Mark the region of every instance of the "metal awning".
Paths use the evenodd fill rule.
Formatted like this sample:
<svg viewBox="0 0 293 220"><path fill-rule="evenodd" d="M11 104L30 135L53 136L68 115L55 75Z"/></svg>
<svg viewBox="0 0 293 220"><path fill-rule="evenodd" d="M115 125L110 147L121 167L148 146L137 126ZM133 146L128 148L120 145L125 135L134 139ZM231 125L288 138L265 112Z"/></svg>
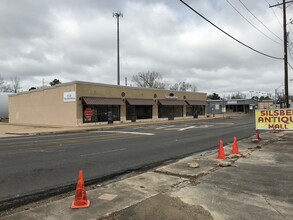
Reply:
<svg viewBox="0 0 293 220"><path fill-rule="evenodd" d="M160 104L163 105L178 106L182 105L181 106L185 105L183 106L187 105L185 101L183 100L176 100L166 99L162 99L164 100L159 100Z"/></svg>
<svg viewBox="0 0 293 220"><path fill-rule="evenodd" d="M188 105L192 106L203 105L207 105L207 102L206 101L198 100L187 100L185 101L189 104Z"/></svg>
<svg viewBox="0 0 293 220"><path fill-rule="evenodd" d="M96 97L82 97L84 103L88 105L124 105L124 102L119 98L112 98Z"/></svg>
<svg viewBox="0 0 293 220"><path fill-rule="evenodd" d="M131 105L154 105L156 104L154 100L150 99L127 99L127 102Z"/></svg>

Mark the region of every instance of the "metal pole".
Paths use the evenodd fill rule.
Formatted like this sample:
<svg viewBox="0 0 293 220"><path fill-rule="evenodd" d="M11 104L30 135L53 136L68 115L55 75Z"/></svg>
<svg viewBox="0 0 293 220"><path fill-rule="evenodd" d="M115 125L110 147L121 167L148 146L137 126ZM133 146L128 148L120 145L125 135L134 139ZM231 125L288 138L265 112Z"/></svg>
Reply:
<svg viewBox="0 0 293 220"><path fill-rule="evenodd" d="M123 14L120 12L116 12L118 13L113 13L113 17L115 16L117 19L117 85L120 85L120 46L119 31L119 18L120 16L123 17Z"/></svg>
<svg viewBox="0 0 293 220"><path fill-rule="evenodd" d="M275 89L275 110L277 106L276 99L277 93L277 89Z"/></svg>
<svg viewBox="0 0 293 220"><path fill-rule="evenodd" d="M119 40L119 16L117 16L117 85L120 85L120 52L119 47L120 49Z"/></svg>
<svg viewBox="0 0 293 220"><path fill-rule="evenodd" d="M223 114L223 118L225 118L225 97L223 97L223 106L222 110Z"/></svg>
<svg viewBox="0 0 293 220"><path fill-rule="evenodd" d="M285 0L283 0L283 19L284 43L284 78L285 96L285 107L288 108L289 108L289 102L288 85L288 64L287 47L287 31L286 24L286 4Z"/></svg>

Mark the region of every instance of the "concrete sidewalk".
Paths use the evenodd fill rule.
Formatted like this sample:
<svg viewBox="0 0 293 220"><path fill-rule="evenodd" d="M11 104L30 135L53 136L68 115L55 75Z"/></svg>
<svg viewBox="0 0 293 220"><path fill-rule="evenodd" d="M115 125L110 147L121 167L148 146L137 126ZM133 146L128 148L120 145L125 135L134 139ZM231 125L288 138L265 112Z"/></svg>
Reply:
<svg viewBox="0 0 293 220"><path fill-rule="evenodd" d="M208 152L186 158L175 163L161 167L145 173L108 184L92 186L87 188L87 196L91 203L90 208L74 210L70 208L74 196L52 201L39 206L32 204L31 208L25 207L25 209L2 218L6 220L27 219L33 220L52 219L95 219L112 220L116 219L127 220L157 220L169 220L174 219L178 220L213 219L219 220L230 219L293 219L293 149L292 145L293 133L288 131L277 133L263 133L261 142L253 143L251 138L239 141L238 145L243 157L223 160L216 160L217 152ZM226 155L231 151L231 146L225 146ZM198 168L194 168L196 163L200 164Z"/></svg>

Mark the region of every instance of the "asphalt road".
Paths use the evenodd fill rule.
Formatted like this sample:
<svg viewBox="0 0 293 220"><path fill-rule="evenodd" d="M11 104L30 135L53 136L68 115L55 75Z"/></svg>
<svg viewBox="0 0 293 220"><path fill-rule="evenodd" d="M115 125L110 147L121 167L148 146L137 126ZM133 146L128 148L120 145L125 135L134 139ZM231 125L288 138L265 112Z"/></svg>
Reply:
<svg viewBox="0 0 293 220"><path fill-rule="evenodd" d="M18 205L41 198L75 189L79 169L83 170L86 183L90 184L109 179L128 172L146 169L159 165L168 160L178 159L191 154L213 149L218 147L220 138L225 143L231 143L235 134L239 140L251 136L255 133L254 117L242 117L244 118L219 119L160 125L151 125L140 127L133 127L104 131L97 131L28 137L0 138L0 210L6 209L13 206Z"/></svg>

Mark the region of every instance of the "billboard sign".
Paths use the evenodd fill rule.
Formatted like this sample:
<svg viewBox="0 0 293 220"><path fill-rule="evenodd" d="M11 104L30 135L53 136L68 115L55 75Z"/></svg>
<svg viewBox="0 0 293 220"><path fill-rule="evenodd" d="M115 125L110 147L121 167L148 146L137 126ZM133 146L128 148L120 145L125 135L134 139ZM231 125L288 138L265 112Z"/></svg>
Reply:
<svg viewBox="0 0 293 220"><path fill-rule="evenodd" d="M263 109L261 110L257 110L255 111L256 121L256 130L293 130L293 109Z"/></svg>

